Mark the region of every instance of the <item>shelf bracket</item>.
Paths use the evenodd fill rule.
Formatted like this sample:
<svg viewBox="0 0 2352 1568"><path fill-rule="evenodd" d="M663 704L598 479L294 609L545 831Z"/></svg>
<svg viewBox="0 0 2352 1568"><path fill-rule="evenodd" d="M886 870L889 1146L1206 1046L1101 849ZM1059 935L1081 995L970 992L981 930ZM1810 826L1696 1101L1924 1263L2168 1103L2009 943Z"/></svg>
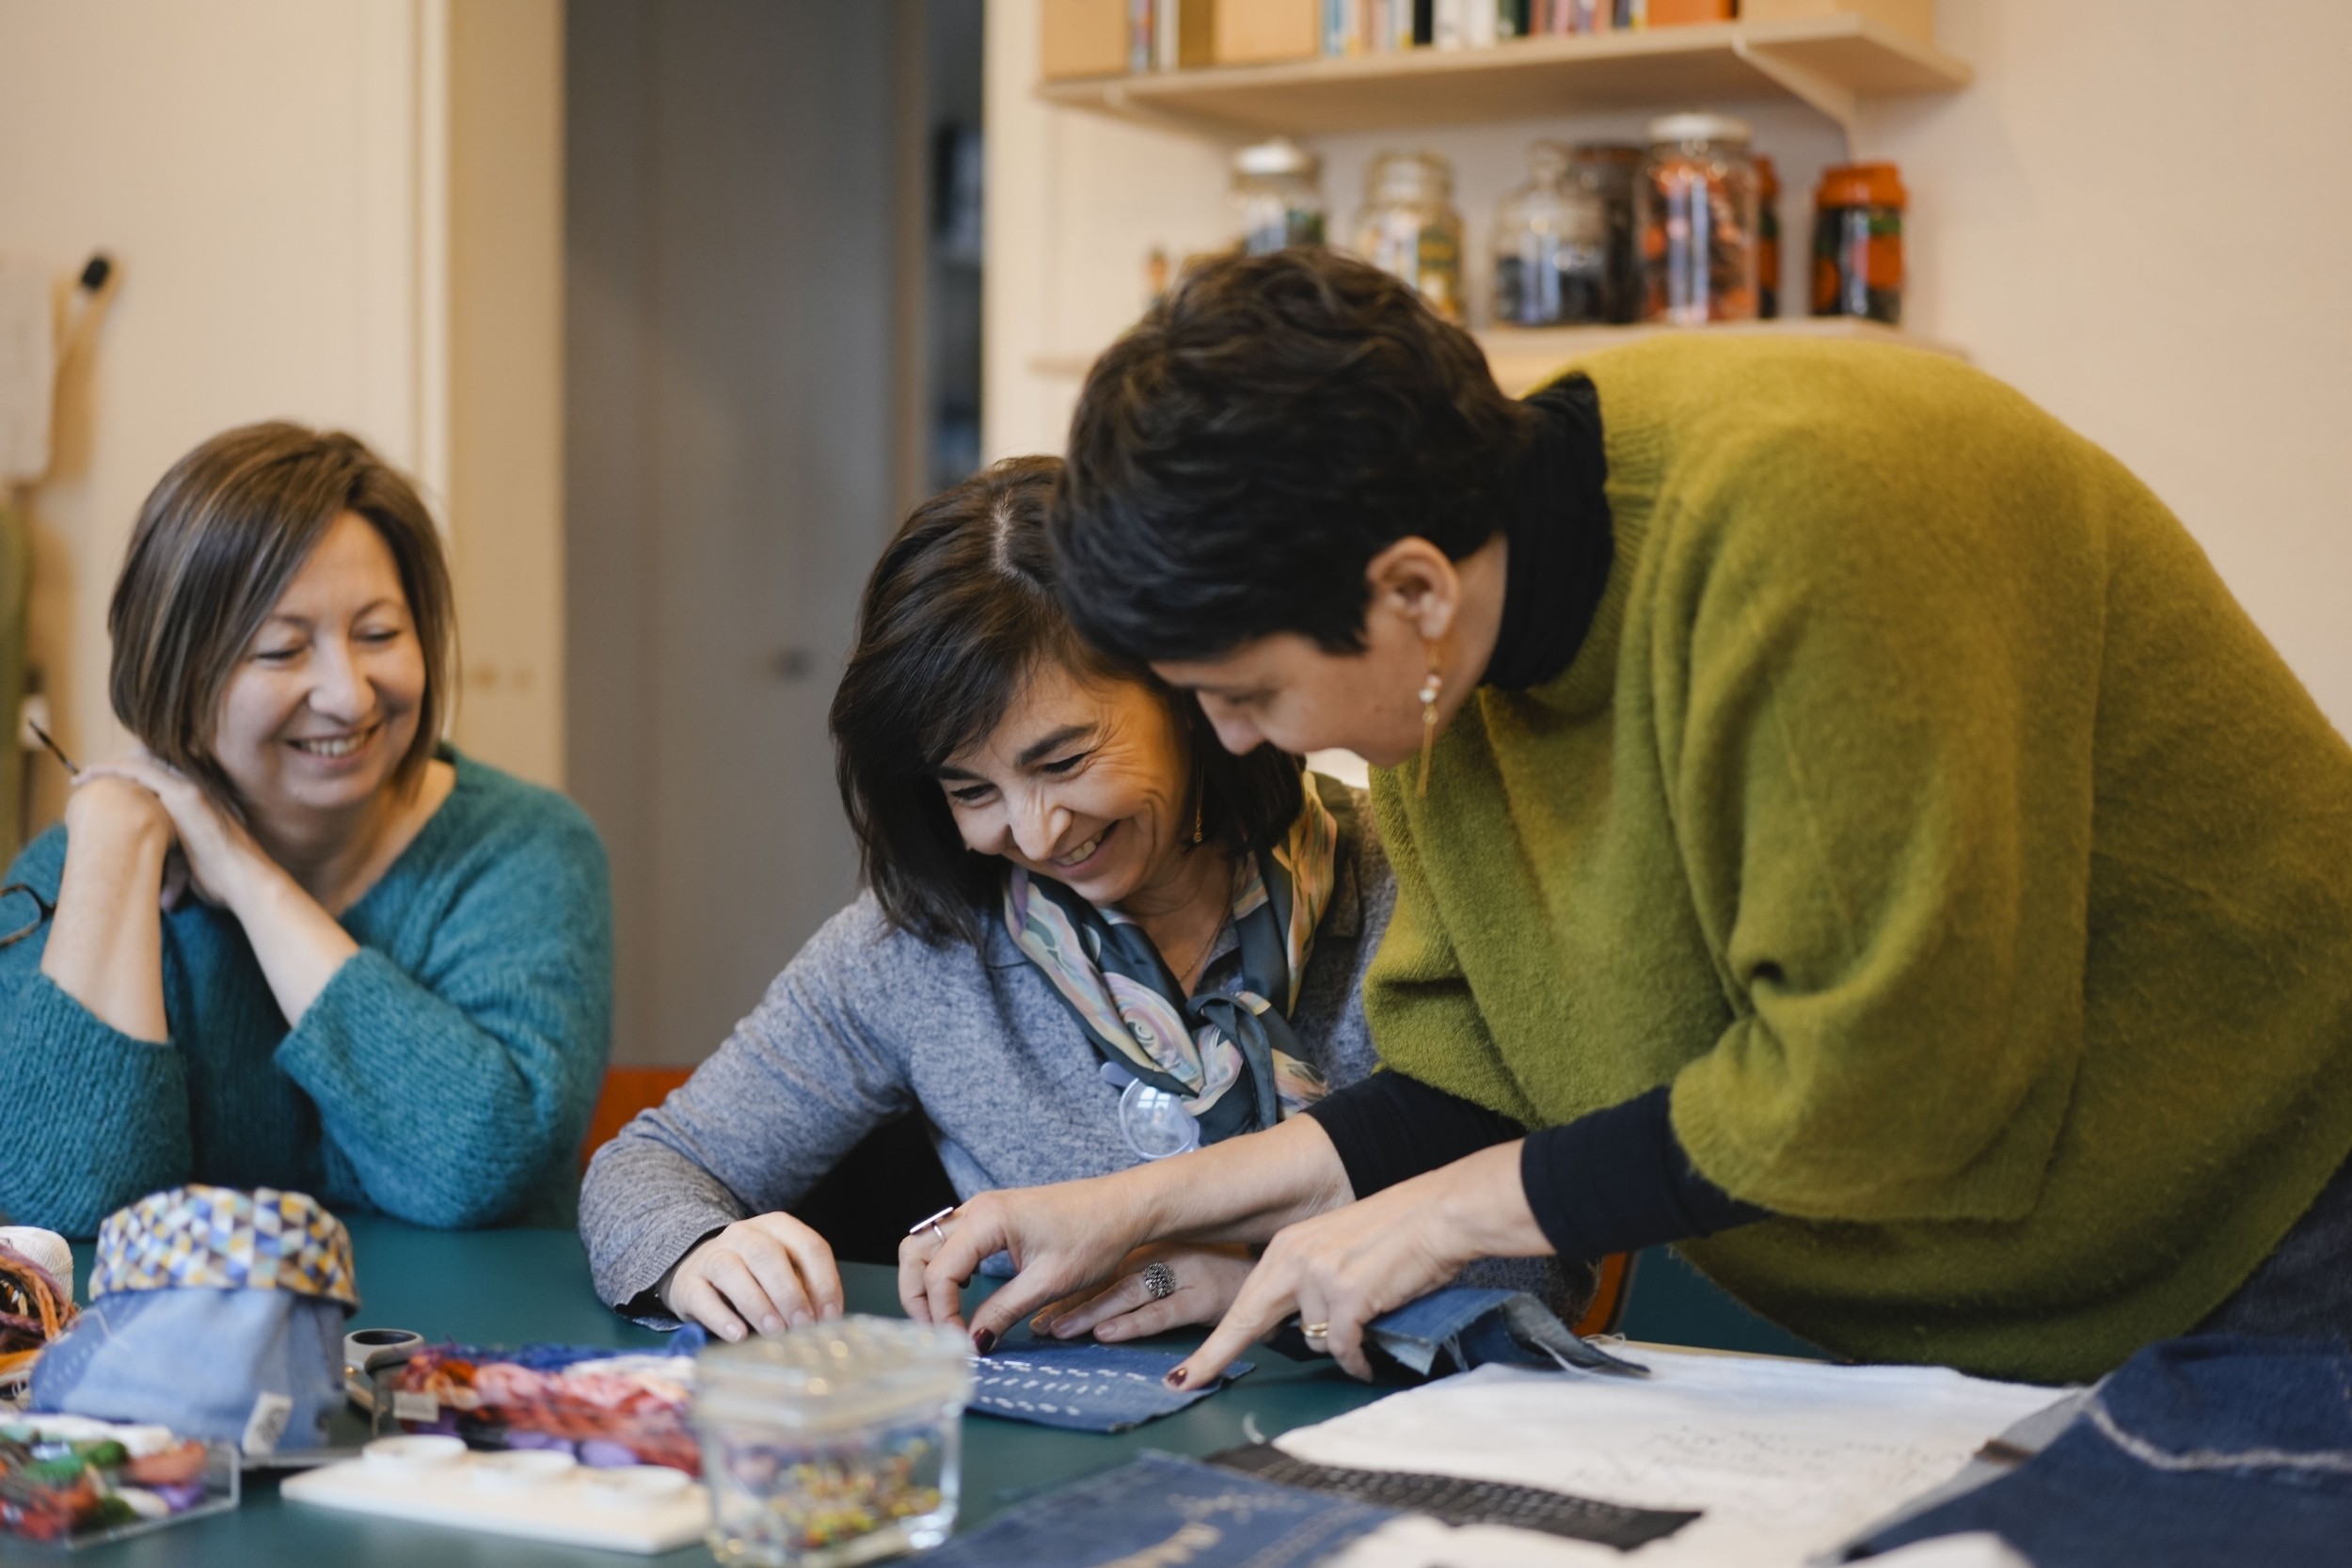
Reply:
<svg viewBox="0 0 2352 1568"><path fill-rule="evenodd" d="M1743 36L1732 41L1736 55L1762 75L1834 121L1843 134L1850 158L1855 144L1860 118L1860 98L1856 91L1775 52L1769 44L1759 44Z"/></svg>

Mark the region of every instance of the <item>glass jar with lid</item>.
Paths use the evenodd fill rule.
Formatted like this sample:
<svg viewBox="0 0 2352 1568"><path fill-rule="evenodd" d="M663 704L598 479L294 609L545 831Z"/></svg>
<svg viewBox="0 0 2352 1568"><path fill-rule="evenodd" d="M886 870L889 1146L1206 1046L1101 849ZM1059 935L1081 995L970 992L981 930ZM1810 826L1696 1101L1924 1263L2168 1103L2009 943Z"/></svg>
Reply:
<svg viewBox="0 0 2352 1568"><path fill-rule="evenodd" d="M938 1544L951 1532L958 1507L961 1414L972 1396L969 1340L953 1327L852 1315L775 1336L710 1347L697 1357L693 1418L711 1501L710 1546L719 1562L781 1568L837 1568Z"/></svg>
<svg viewBox="0 0 2352 1568"><path fill-rule="evenodd" d="M1587 144L1577 146L1572 155L1578 180L1598 196L1608 223L1608 267L1604 321L1623 324L1640 321L1645 298L1638 241L1636 188L1646 155L1645 148L1618 144Z"/></svg>
<svg viewBox="0 0 2352 1568"><path fill-rule="evenodd" d="M1823 171L1817 198L1812 313L1816 316L1855 316L1899 325L1901 318L1904 282L1903 226L1908 196L1895 164L1878 163L1834 166Z"/></svg>
<svg viewBox="0 0 2352 1568"><path fill-rule="evenodd" d="M1326 235L1326 210L1321 184L1322 160L1284 136L1240 149L1232 160L1229 199L1241 229L1240 245L1248 255L1265 254L1290 245L1324 244Z"/></svg>
<svg viewBox="0 0 2352 1568"><path fill-rule="evenodd" d="M1661 118L1650 125L1651 149L1637 188L1645 287L1645 319L1682 325L1756 320L1759 307L1758 179L1749 149L1750 130L1744 121L1711 114L1684 114Z"/></svg>
<svg viewBox="0 0 2352 1568"><path fill-rule="evenodd" d="M1356 221L1356 249L1366 261L1413 285L1438 315L1459 326L1465 320L1461 260L1463 221L1451 203L1452 173L1448 161L1434 152L1391 153L1375 158L1368 173L1366 204Z"/></svg>
<svg viewBox="0 0 2352 1568"><path fill-rule="evenodd" d="M1599 193L1577 177L1570 150L1558 142L1538 141L1530 149L1531 182L1506 197L1499 211L1494 234L1495 319L1499 325L1534 326L1600 322L1608 319L1609 217Z"/></svg>

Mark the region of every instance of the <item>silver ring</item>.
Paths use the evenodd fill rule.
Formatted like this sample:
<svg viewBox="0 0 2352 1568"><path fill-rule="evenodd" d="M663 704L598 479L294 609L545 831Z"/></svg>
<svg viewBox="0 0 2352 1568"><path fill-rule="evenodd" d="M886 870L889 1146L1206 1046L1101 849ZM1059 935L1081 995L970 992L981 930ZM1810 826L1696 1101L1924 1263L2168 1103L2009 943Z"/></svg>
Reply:
<svg viewBox="0 0 2352 1568"><path fill-rule="evenodd" d="M1140 1270L1140 1277L1150 1299L1157 1301L1173 1294L1177 1286L1172 1269L1165 1261L1152 1261Z"/></svg>
<svg viewBox="0 0 2352 1568"><path fill-rule="evenodd" d="M946 1238L940 1222L955 1212L959 1205L949 1205L910 1227L907 1235L913 1236L928 1231L938 1241L944 1244Z"/></svg>

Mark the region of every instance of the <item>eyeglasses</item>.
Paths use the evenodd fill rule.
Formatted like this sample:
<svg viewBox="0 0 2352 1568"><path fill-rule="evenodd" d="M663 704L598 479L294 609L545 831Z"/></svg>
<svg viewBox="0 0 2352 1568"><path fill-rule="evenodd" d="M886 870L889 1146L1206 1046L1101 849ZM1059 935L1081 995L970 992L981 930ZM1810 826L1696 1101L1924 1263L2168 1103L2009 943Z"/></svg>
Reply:
<svg viewBox="0 0 2352 1568"><path fill-rule="evenodd" d="M55 914L55 906L28 884L11 883L0 887L0 928L8 928L8 934L0 936L0 948L5 948L29 937ZM35 911L30 919L11 927L8 917L15 911L8 907L8 900L19 895L31 901Z"/></svg>

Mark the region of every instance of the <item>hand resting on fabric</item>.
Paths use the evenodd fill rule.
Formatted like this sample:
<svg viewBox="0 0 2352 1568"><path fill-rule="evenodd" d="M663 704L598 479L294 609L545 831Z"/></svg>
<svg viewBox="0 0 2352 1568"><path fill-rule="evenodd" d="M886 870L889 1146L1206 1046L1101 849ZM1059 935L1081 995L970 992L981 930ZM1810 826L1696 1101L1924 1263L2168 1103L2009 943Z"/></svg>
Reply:
<svg viewBox="0 0 2352 1568"><path fill-rule="evenodd" d="M1373 1375L1362 1343L1365 1323L1449 1282L1466 1264L1484 1257L1537 1257L1550 1252L1527 1201L1519 1169L1521 1144L1518 1141L1494 1147L1337 1209L1290 1225L1276 1234L1230 1310L1201 1347L1168 1377L1179 1388L1213 1379L1249 1345L1276 1330L1295 1313L1304 1325L1324 1325L1323 1343L1347 1371L1363 1380Z"/></svg>
<svg viewBox="0 0 2352 1568"><path fill-rule="evenodd" d="M739 1341L752 1333L775 1334L842 1315L844 1296L837 1264L824 1237L791 1215L779 1211L736 1222L691 1250L660 1283L657 1292L673 1316L700 1324L725 1340Z"/></svg>
<svg viewBox="0 0 2352 1568"><path fill-rule="evenodd" d="M983 1354L1010 1325L1052 1304L1062 1303L1119 1275L1134 1249L1154 1242L1253 1243L1264 1241L1283 1226L1347 1203L1352 1196L1345 1171L1328 1136L1311 1117L1296 1117L1263 1132L1233 1137L1204 1148L1087 1180L978 1194L933 1227L920 1228L900 1244L899 1296L906 1312L917 1321L961 1324L961 1289L999 1251L1009 1254L1019 1273L974 1310L969 1329Z"/></svg>
<svg viewBox="0 0 2352 1568"><path fill-rule="evenodd" d="M1147 1338L1187 1324L1216 1323L1234 1301L1255 1262L1252 1247L1239 1243L1162 1243L1136 1249L1123 1261L1120 1277L1098 1290L1082 1291L1044 1307L1030 1320L1033 1332L1057 1339L1070 1339L1090 1332L1097 1340L1110 1342ZM1152 1297L1144 1271L1154 1262L1163 1266L1175 1288L1164 1296Z"/></svg>

